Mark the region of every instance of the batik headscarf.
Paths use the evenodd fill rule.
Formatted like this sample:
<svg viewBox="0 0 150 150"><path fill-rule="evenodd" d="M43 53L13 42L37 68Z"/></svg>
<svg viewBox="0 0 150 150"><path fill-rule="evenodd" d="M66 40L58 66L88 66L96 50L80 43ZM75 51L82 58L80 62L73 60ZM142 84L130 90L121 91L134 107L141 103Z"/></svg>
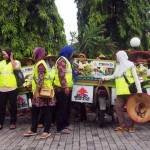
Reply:
<svg viewBox="0 0 150 150"><path fill-rule="evenodd" d="M33 59L34 57L35 61L40 61L38 60L44 59L44 58L46 54L45 49L41 47L38 47L34 49L33 54Z"/></svg>
<svg viewBox="0 0 150 150"><path fill-rule="evenodd" d="M62 56L68 59L69 61L73 53L74 50L75 49L70 46L66 46L62 48L59 54L59 56Z"/></svg>

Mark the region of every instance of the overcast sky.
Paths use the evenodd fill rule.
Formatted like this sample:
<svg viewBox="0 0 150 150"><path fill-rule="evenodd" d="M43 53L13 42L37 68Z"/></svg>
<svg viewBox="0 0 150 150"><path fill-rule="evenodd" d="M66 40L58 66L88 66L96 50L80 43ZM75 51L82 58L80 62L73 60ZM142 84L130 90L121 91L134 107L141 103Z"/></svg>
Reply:
<svg viewBox="0 0 150 150"><path fill-rule="evenodd" d="M68 42L71 38L70 35L70 31L76 31L77 33L77 12L76 3L75 5L74 0L55 0L56 6L57 4L58 11L61 17L64 21L64 26L67 39Z"/></svg>

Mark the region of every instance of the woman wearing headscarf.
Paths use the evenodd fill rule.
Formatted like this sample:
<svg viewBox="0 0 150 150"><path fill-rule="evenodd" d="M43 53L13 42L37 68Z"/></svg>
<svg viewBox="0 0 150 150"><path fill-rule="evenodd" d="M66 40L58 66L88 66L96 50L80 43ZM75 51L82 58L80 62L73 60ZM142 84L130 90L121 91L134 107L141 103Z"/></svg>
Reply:
<svg viewBox="0 0 150 150"><path fill-rule="evenodd" d="M70 107L71 99L71 92L73 84L72 71L71 65L70 62L73 52L74 49L73 48L69 46L66 46L62 48L60 52L59 57L56 62L55 71L54 85L55 87L56 101L57 99L56 106L57 110L56 115L56 120L57 132L64 133L70 133L70 129L68 128L69 124Z"/></svg>
<svg viewBox="0 0 150 150"><path fill-rule="evenodd" d="M23 135L26 136L33 136L37 134L37 127L40 113L42 113L44 118L43 117L44 123L44 130L42 134L41 134L39 138L46 138L50 136L49 129L50 131L51 120L51 116L52 106L56 105L55 104L55 102L53 98L47 98L39 96L41 91L42 87L45 87L53 89L52 82L50 79L49 71L44 59L45 55L45 49L40 47L36 48L35 48L33 52L33 56L36 63L35 64L33 73L32 88L33 93L32 106L32 124L31 128L28 132Z"/></svg>
<svg viewBox="0 0 150 150"><path fill-rule="evenodd" d="M17 112L17 84L15 76L13 71L18 68L18 65L20 68L20 64L16 63L19 62L13 59L13 54L11 50L9 49L6 50L2 51L3 59L4 60L0 61L0 130L1 128L2 130L5 117L6 107L7 103L9 102L10 120L10 129L14 129L16 128Z"/></svg>
<svg viewBox="0 0 150 150"><path fill-rule="evenodd" d="M112 76L106 76L105 75L104 80L108 80L115 79L116 91L117 99L116 97L115 106L115 110L118 118L119 124L119 126L115 128L115 131L125 131L134 132L133 123L133 122L129 117L128 120L125 116L124 107L127 101L129 95L131 94L129 90L127 80L126 82L125 76L132 84L134 81L137 89L137 93L142 93L142 91L141 87L140 82L137 75L136 68L133 62L129 61L128 58L127 54L126 52L121 50L116 53L116 58L117 62L115 70Z"/></svg>

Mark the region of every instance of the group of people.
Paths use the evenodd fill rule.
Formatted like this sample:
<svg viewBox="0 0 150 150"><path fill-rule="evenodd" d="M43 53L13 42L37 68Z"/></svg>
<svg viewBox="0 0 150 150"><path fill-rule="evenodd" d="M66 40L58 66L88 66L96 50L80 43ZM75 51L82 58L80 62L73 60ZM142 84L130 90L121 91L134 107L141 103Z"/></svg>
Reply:
<svg viewBox="0 0 150 150"><path fill-rule="evenodd" d="M30 130L24 133L24 136L33 136L37 134L37 129L39 121L39 117L42 113L42 117L44 129L42 135L41 133L40 138L46 138L50 136L50 133L49 133L52 121L52 116L53 108L56 107L56 127L58 133L64 133L68 134L71 132L71 128L69 126L70 107L71 101L71 93L73 85L73 73L71 64L71 60L73 53L74 49L70 46L64 46L60 51L59 56L55 64L54 68L49 71L48 67L44 59L46 55L45 49L41 47L38 47L33 50L33 56L35 63L33 72L32 87L33 98L32 99L32 106L31 110L32 114L32 122ZM125 51L118 51L116 54L116 62L117 60L116 68L113 75L108 76L104 76L102 79L103 81L115 79L116 91L117 99L116 97L115 109L119 122L119 126L114 131L124 131L134 132L133 121L129 119L126 122L124 111L124 107L126 103L127 99L130 94L130 92L124 76L126 76L131 83L135 82L136 87L138 93L142 93L141 85L136 72L136 68L133 62L129 61L127 55ZM3 127L7 102L9 102L8 110L10 111L10 129L16 129L17 111L17 106L16 102L17 96L17 85L15 77L13 71L21 66L13 57L13 53L9 50L2 51L3 59L0 63L0 129L4 128ZM43 87L49 88L55 92L55 96L47 97L43 97L39 95Z"/></svg>
<svg viewBox="0 0 150 150"><path fill-rule="evenodd" d="M69 127L70 104L71 102L71 92L73 84L72 75L72 70L70 62L74 49L70 46L63 47L60 52L53 71L49 71L48 67L44 59L46 55L45 49L41 47L38 47L33 50L33 57L35 61L34 70L33 69L32 90L33 95L32 102L32 106L31 110L32 114L32 124L30 130L24 133L24 136L32 136L37 134L37 129L39 121L39 117L42 113L42 117L44 128L43 132L40 136L40 138L46 138L50 136L50 133L49 133L51 125L53 107L55 106L57 110L56 113L56 125L58 133L64 133L68 134L71 130ZM16 68L17 70L17 61L14 60L12 52L9 50L2 51L3 59L0 63L0 129L2 129L4 121L7 101L9 101L10 121L10 129L16 129L17 111L17 106L16 102L17 98L17 85L14 73L13 73ZM43 87L45 87L55 91L55 96L47 97L43 97L39 95Z"/></svg>

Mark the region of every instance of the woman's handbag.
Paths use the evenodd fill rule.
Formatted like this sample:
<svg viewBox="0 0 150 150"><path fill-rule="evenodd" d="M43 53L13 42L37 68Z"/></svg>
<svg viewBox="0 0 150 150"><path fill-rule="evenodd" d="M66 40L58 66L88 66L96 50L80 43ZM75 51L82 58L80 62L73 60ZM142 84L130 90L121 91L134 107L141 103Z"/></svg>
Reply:
<svg viewBox="0 0 150 150"><path fill-rule="evenodd" d="M135 83L136 82L130 83L125 74L123 74L125 80L128 85L129 90L131 94L137 93L137 89Z"/></svg>
<svg viewBox="0 0 150 150"><path fill-rule="evenodd" d="M131 94L137 93L137 89L135 83L136 82L129 84L129 90Z"/></svg>
<svg viewBox="0 0 150 150"><path fill-rule="evenodd" d="M40 90L40 92L38 92L38 96L44 98L53 98L55 94L54 89L49 87L50 88L46 87L42 87ZM34 75L33 79L37 85L37 83Z"/></svg>
<svg viewBox="0 0 150 150"><path fill-rule="evenodd" d="M130 83L129 81L126 76L127 75L123 75L125 80L128 85L129 90L131 94L133 94L137 93L137 89L135 83L136 82ZM141 86L142 90L143 93L147 93L146 89L143 87L150 82L150 80L145 81L141 82Z"/></svg>
<svg viewBox="0 0 150 150"><path fill-rule="evenodd" d="M42 87L39 94L39 97L46 98L53 98L55 93L54 94L54 89L52 88L48 88Z"/></svg>
<svg viewBox="0 0 150 150"><path fill-rule="evenodd" d="M19 87L23 86L23 84L25 81L24 76L21 70L22 69L18 69L13 71L16 79L17 85L17 87Z"/></svg>

